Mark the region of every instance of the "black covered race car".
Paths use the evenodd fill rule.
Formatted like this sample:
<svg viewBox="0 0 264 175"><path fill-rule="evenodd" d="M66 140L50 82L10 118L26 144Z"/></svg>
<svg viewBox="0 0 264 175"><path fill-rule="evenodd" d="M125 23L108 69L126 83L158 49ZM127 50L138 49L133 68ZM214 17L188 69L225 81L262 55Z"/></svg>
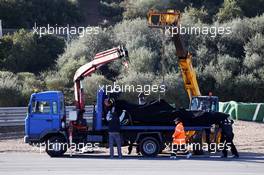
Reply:
<svg viewBox="0 0 264 175"><path fill-rule="evenodd" d="M173 107L164 100L160 100L154 101L148 104L143 105L131 104L124 100L116 100L115 105L116 111L118 115L121 115L122 111L126 109L126 114L124 120L127 121L124 125L145 125L162 126L160 125L167 126L174 126L174 119L178 117L182 120L185 126L210 126L213 124L219 124L223 121L229 117L229 115L224 113L218 112L191 111L190 110L180 109L178 110Z"/></svg>

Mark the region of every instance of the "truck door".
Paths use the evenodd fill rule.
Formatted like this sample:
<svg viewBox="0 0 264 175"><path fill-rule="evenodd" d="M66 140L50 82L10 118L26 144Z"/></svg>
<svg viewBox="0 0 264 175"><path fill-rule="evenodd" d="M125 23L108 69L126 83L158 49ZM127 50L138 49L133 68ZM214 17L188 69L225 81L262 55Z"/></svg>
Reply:
<svg viewBox="0 0 264 175"><path fill-rule="evenodd" d="M29 124L30 128L29 130L29 134L31 138L37 138L43 133L47 131L52 130L53 125L52 106L52 102L48 100L34 100L31 104L31 113L29 117Z"/></svg>
<svg viewBox="0 0 264 175"><path fill-rule="evenodd" d="M60 130L61 126L61 121L63 120L64 114L64 109L62 108L61 107L62 104L60 104L60 109L59 107L59 103L58 105L57 101L53 101L51 102L52 108L52 129L55 130Z"/></svg>

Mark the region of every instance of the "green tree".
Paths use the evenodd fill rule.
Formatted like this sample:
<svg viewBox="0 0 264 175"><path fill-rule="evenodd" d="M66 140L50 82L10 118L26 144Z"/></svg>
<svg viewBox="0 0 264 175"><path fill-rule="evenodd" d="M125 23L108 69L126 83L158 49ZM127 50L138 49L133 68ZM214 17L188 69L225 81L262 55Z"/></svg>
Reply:
<svg viewBox="0 0 264 175"><path fill-rule="evenodd" d="M19 72L21 73L17 73L17 84L20 88L21 97L21 101L20 105L25 106L27 106L28 103L30 98L31 94L35 92L39 92L45 89L44 87L45 87L44 83L36 76L32 73L26 72Z"/></svg>
<svg viewBox="0 0 264 175"><path fill-rule="evenodd" d="M243 12L246 17L254 17L258 15L262 15L264 11L264 1L262 0L253 0L255 1L249 0L239 0L238 3L239 7L241 8Z"/></svg>
<svg viewBox="0 0 264 175"><path fill-rule="evenodd" d="M224 0L223 7L219 9L219 11L217 15L217 18L219 22L227 21L232 19L234 18L241 17L242 15L242 11L237 2L237 0Z"/></svg>
<svg viewBox="0 0 264 175"><path fill-rule="evenodd" d="M158 58L155 52L152 52L148 49L144 47L140 47L142 48L138 48L138 49L131 52L130 53L130 63L129 68L136 72L146 73L147 72L154 72L158 69L156 69L156 65L158 61Z"/></svg>
<svg viewBox="0 0 264 175"><path fill-rule="evenodd" d="M73 79L74 74L77 69L82 65L89 62L94 59L94 56L99 52L101 52L112 48L118 46L112 38L112 33L111 29L104 29L100 28L99 33L99 34L86 35L83 37L78 38L74 40L66 46L65 52L58 58L57 64L57 68L61 75L63 76L65 75L67 79ZM101 73L109 77L114 76L118 74L118 70L112 70L108 68L109 65L100 68Z"/></svg>
<svg viewBox="0 0 264 175"><path fill-rule="evenodd" d="M192 21L196 23L200 21L201 22L206 23L211 22L211 20L208 14L207 9L206 9L203 7L199 9L197 8L191 7L187 7L189 8L186 8L184 13L185 17L187 14L191 19L192 17ZM185 19L183 20L186 20L186 16Z"/></svg>
<svg viewBox="0 0 264 175"><path fill-rule="evenodd" d="M96 100L97 91L102 87L106 85L110 85L111 83L112 82L108 80L102 75L98 74L94 74L90 77L87 77L83 82L84 93L85 95L85 100L86 104L94 104L94 103Z"/></svg>
<svg viewBox="0 0 264 175"><path fill-rule="evenodd" d="M14 72L27 72L38 73L53 67L55 67L56 60L58 56L63 52L64 46L64 40L60 38L50 35L46 35L41 38L34 34L30 32L26 32L26 31L22 29L12 35L8 35L4 36L1 40L0 49L0 56L1 54L0 62L2 62L1 69L3 69Z"/></svg>
<svg viewBox="0 0 264 175"><path fill-rule="evenodd" d="M166 89L165 93L161 94L161 98L166 100L168 103L173 104L178 108L185 107L183 108L188 108L189 100L187 93L184 88L184 85L181 73L179 72L171 71L173 72L167 73L165 75L157 77L155 81L156 84L164 84L166 88Z"/></svg>
<svg viewBox="0 0 264 175"><path fill-rule="evenodd" d="M123 93L120 97L131 102L137 102L139 93L144 91L144 88L140 88L145 85L150 86L152 85L155 79L155 75L151 73L143 73L132 71L123 74L117 82L119 84L123 85L123 87L128 86L131 88L126 88L126 93ZM148 93L147 100L150 101L154 99L155 99L155 94L147 92ZM150 90L145 88L145 91L149 91ZM139 85L139 87L137 90L137 86Z"/></svg>
<svg viewBox="0 0 264 175"><path fill-rule="evenodd" d="M106 18L112 17L111 22L117 22L122 20L122 17L123 9L120 4L120 3L114 1L114 2L111 1L109 2L101 0L100 3L99 12L100 10L101 15L102 15Z"/></svg>
<svg viewBox="0 0 264 175"><path fill-rule="evenodd" d="M164 5L164 2L159 0L129 0L124 2L125 12L123 14L124 18L129 19L141 17L145 17L149 9L154 8L158 8L156 7ZM166 2L165 2L166 4L168 3Z"/></svg>
<svg viewBox="0 0 264 175"><path fill-rule="evenodd" d="M51 0L40 1L32 0L0 0L0 17L3 21L3 26L6 28L33 28L35 21L39 25L48 25L46 24L55 25L59 25L76 24L82 22L82 16L77 1L67 0L55 0L57 1Z"/></svg>
<svg viewBox="0 0 264 175"><path fill-rule="evenodd" d="M21 88L18 83L18 79L16 75L10 72L4 71L0 71L0 105L1 107L14 106L19 106L21 102Z"/></svg>
<svg viewBox="0 0 264 175"><path fill-rule="evenodd" d="M114 33L114 37L117 42L121 43L126 46L130 54L129 59L131 64L130 68L134 68L136 72L140 71L145 72L159 72L161 67L160 63L160 59L162 46L162 33L158 30L151 29L146 25L146 21L142 19L139 18L131 20L125 20L115 25L113 29Z"/></svg>
<svg viewBox="0 0 264 175"><path fill-rule="evenodd" d="M258 33L255 36L250 39L248 43L246 43L245 47L244 47L246 55L244 62L244 64L248 69L249 72L255 71L259 69L263 69L264 67L264 50L263 52L264 44L264 37L262 34Z"/></svg>

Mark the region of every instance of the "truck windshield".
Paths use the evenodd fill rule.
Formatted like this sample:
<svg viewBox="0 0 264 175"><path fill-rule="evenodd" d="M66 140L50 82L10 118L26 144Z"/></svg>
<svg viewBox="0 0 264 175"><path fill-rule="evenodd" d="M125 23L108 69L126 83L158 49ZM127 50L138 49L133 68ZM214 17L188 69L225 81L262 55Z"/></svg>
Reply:
<svg viewBox="0 0 264 175"><path fill-rule="evenodd" d="M212 98L198 98L196 97L192 99L191 104L191 110L196 110L211 111L216 111L216 101Z"/></svg>

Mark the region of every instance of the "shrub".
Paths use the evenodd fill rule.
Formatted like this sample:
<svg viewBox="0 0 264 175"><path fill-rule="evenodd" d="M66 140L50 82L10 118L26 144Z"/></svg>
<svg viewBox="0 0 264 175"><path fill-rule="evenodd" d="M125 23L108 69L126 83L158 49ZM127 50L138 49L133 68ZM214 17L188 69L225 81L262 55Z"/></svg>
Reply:
<svg viewBox="0 0 264 175"><path fill-rule="evenodd" d="M159 72L161 67L160 59L162 46L162 33L158 30L151 29L147 27L145 20L138 18L133 20L126 20L116 25L113 30L115 35L116 41L125 45L130 53L129 58L131 63L130 68L137 72L141 71L144 72Z"/></svg>
<svg viewBox="0 0 264 175"><path fill-rule="evenodd" d="M123 9L120 5L119 3L115 2L109 2L109 3L105 1L100 0L102 1L100 1L100 6L99 8L100 14L104 16L105 17L112 17L112 22L117 22L123 19L122 18Z"/></svg>
<svg viewBox="0 0 264 175"><path fill-rule="evenodd" d="M57 37L49 35L44 36L40 38L32 33L26 31L22 29L17 32L13 35L9 35L5 36L1 39L0 51L3 56L0 59L2 63L1 68L9 71L16 72L27 72L38 73L53 67L55 67L56 60L59 54L63 53L64 45L64 41Z"/></svg>
<svg viewBox="0 0 264 175"><path fill-rule="evenodd" d="M59 25L76 24L82 21L82 16L77 1L67 0L55 0L57 1L51 0L40 1L30 0L31 1L25 0L0 0L0 17L3 21L3 26L6 28L33 28L35 21L39 25L48 25L46 24L55 25Z"/></svg>
<svg viewBox="0 0 264 175"><path fill-rule="evenodd" d="M45 76L45 80L46 88L49 90L58 90L63 91L66 86L67 85L69 80L62 76L57 72L55 71L50 71L49 73L48 71L46 78Z"/></svg>
<svg viewBox="0 0 264 175"><path fill-rule="evenodd" d="M95 74L94 73L91 77L87 77L83 82L84 93L85 95L85 100L86 104L94 104L94 103L96 100L97 91L99 90L99 86L107 85L110 84L110 81L106 79L103 75Z"/></svg>
<svg viewBox="0 0 264 175"><path fill-rule="evenodd" d="M173 104L178 108L185 107L183 108L188 108L189 100L187 93L184 88L184 85L181 73L179 71L178 73L174 72L169 72L171 73L168 73L163 76L161 76L157 77L155 82L158 84L164 84L166 88L166 90L164 94L162 94L161 98L165 99L168 103Z"/></svg>
<svg viewBox="0 0 264 175"><path fill-rule="evenodd" d="M242 15L242 11L238 4L236 0L224 0L223 7L221 8L220 9L217 15L217 20L220 22L227 21L237 17L241 17Z"/></svg>
<svg viewBox="0 0 264 175"><path fill-rule="evenodd" d="M19 105L25 106L27 105L29 100L32 93L42 91L44 88L44 83L36 77L33 73L25 72L21 72L17 74L18 82L17 81L18 85L22 88L20 90L22 98L21 100L21 104Z"/></svg>
<svg viewBox="0 0 264 175"><path fill-rule="evenodd" d="M131 102L136 103L137 103L139 92L136 91L137 85L141 86L141 87L145 85L152 85L155 79L155 78L154 74L150 73L139 73L132 71L128 72L126 72L128 73L121 76L117 83L123 85L123 87L128 86L132 87L131 88L130 91L127 87L126 93L123 93L120 97ZM147 96L147 100L150 101L154 99L155 95L156 94L150 93L151 94ZM133 88L134 86L134 90L133 92ZM144 90L143 88L142 90ZM147 90L146 88L145 90ZM140 91L140 88L139 89Z"/></svg>
<svg viewBox="0 0 264 175"><path fill-rule="evenodd" d="M253 0L255 1L249 0L239 0L238 3L239 7L241 8L243 12L246 17L255 17L255 16L263 14L264 10L264 7L263 0Z"/></svg>
<svg viewBox="0 0 264 175"><path fill-rule="evenodd" d="M128 20L124 20L116 25L114 27L113 31L114 35L114 39L120 43L122 43L126 46L129 51L142 47L146 47L151 49L152 51L159 50L161 47L161 32L158 30L151 29L147 26L146 21L147 20L143 19L137 18L138 19Z"/></svg>
<svg viewBox="0 0 264 175"><path fill-rule="evenodd" d="M149 72L154 72L157 70L157 66L158 58L155 52L152 52L148 49L144 47L142 47L135 50L130 53L130 64L129 68L136 72L144 73Z"/></svg>
<svg viewBox="0 0 264 175"><path fill-rule="evenodd" d="M235 88L231 97L229 97L229 101L232 97L234 100L234 97L237 101L248 102L263 102L264 93L263 92L263 85L264 85L263 81L261 81L252 74L251 73L249 74L242 74L236 77L235 81L234 82L234 86Z"/></svg>
<svg viewBox="0 0 264 175"><path fill-rule="evenodd" d="M99 52L107 50L112 48L118 45L112 40L111 34L111 30L108 30L100 29L98 35L94 34L95 35L86 35L83 37L74 40L70 43L67 46L64 53L58 58L57 64L57 68L59 71L61 75L65 75L66 78L72 80L75 72L80 66L93 60L95 55ZM111 70L109 73L108 65L101 68L100 69L101 73L107 76L111 76Z"/></svg>
<svg viewBox="0 0 264 175"><path fill-rule="evenodd" d="M2 107L15 106L19 106L21 102L21 94L20 92L21 88L18 84L18 80L16 75L10 72L2 71L0 73L0 106Z"/></svg>
<svg viewBox="0 0 264 175"><path fill-rule="evenodd" d="M156 8L159 4L160 6L162 2L158 0L130 0L124 3L125 8L125 12L123 14L124 18L128 19L140 17L145 17L149 9L154 8Z"/></svg>
<svg viewBox="0 0 264 175"><path fill-rule="evenodd" d="M227 71L231 71L232 73L232 75L237 75L241 70L242 64L240 60L236 58L232 57L231 57L228 55L218 55L217 62L217 66L219 70L222 69L220 70Z"/></svg>
<svg viewBox="0 0 264 175"><path fill-rule="evenodd" d="M249 40L249 41L244 47L246 55L244 62L244 65L249 68L249 71L251 71L255 69L263 68L264 64L264 53L263 49L264 45L264 37L262 34L258 33L253 37Z"/></svg>
<svg viewBox="0 0 264 175"><path fill-rule="evenodd" d="M194 23L201 22L206 23L210 22L211 19L210 19L207 11L208 10L203 7L199 9L198 8L190 7L189 7L185 9L184 16L185 16L184 21L187 20L187 16L188 14L189 18L191 18Z"/></svg>
<svg viewBox="0 0 264 175"><path fill-rule="evenodd" d="M61 78L65 80L67 80L68 84L67 82L67 87L72 87L73 85L73 81L75 80L73 80L75 73L79 67L80 67L86 63L85 59L83 58L79 59L81 60L76 60L72 58L69 58L65 64L64 62L64 65L60 67L59 66L59 70L58 73Z"/></svg>

